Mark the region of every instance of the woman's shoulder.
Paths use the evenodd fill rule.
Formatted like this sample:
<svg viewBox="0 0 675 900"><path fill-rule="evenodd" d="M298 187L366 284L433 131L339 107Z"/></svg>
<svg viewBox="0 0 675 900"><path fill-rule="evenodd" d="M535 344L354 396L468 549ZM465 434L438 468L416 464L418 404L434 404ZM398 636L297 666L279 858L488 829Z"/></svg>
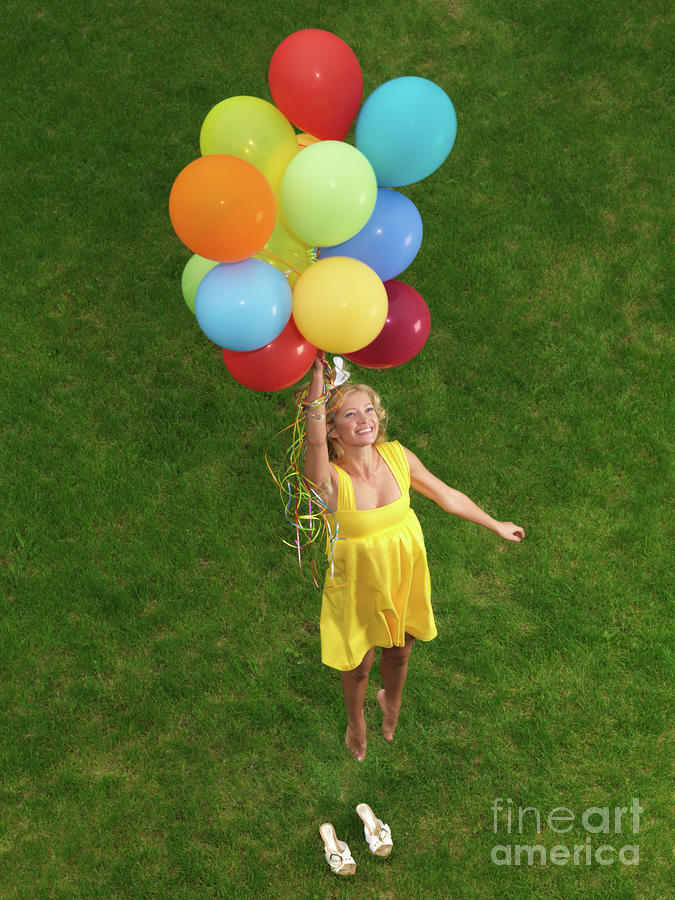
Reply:
<svg viewBox="0 0 675 900"><path fill-rule="evenodd" d="M385 452L390 452L407 455L411 452L397 440L389 440L379 445L379 447L385 450Z"/></svg>
<svg viewBox="0 0 675 900"><path fill-rule="evenodd" d="M330 466L331 476L331 480L334 479L334 484L337 485L340 480L346 478L350 477L340 464L339 460L333 459L327 464Z"/></svg>
<svg viewBox="0 0 675 900"><path fill-rule="evenodd" d="M392 461L396 461L406 469L409 470L411 461L413 457L409 450L396 440L391 440L378 445L381 449L382 455Z"/></svg>
<svg viewBox="0 0 675 900"><path fill-rule="evenodd" d="M392 448L389 452L393 456L401 460L412 476L413 471L418 471L421 465L419 458L409 449L398 441L391 441L386 444Z"/></svg>

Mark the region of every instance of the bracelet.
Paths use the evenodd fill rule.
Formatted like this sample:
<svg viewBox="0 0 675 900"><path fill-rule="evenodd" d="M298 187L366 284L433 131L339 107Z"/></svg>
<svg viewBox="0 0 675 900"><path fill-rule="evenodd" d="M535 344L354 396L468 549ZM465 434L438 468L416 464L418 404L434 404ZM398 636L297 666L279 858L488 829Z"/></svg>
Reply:
<svg viewBox="0 0 675 900"><path fill-rule="evenodd" d="M326 417L326 413L320 414L312 414L305 410L305 414L306 418L316 419L318 420L327 418Z"/></svg>
<svg viewBox="0 0 675 900"><path fill-rule="evenodd" d="M323 406L328 396L328 392L325 390L322 396L313 401L307 402L302 402L301 404L303 411L307 412L307 410L319 408L322 404Z"/></svg>

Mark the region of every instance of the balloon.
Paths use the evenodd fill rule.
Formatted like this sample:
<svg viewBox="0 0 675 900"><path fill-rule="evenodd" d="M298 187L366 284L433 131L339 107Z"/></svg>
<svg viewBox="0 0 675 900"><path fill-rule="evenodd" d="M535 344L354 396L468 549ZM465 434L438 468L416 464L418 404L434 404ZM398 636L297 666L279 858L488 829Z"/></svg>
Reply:
<svg viewBox="0 0 675 900"><path fill-rule="evenodd" d="M421 245L423 229L421 216L413 202L403 194L387 188L379 188L374 210L366 225L355 235L347 241L335 246L320 249L320 259L335 256L347 256L359 259L371 267L383 282L393 279L407 268L414 259Z"/></svg>
<svg viewBox="0 0 675 900"><path fill-rule="evenodd" d="M345 137L359 109L363 91L363 79L359 62L351 48L335 34L321 29L304 29L287 36L274 51L268 71L268 82L274 102L284 115L299 128L321 139L341 140Z"/></svg>
<svg viewBox="0 0 675 900"><path fill-rule="evenodd" d="M228 154L247 161L256 167L267 179L276 193L279 189L283 172L293 156L298 152L298 145L293 127L277 108L267 101L252 96L235 96L222 101L211 109L204 120L200 134L200 146L202 155L217 154Z"/></svg>
<svg viewBox="0 0 675 900"><path fill-rule="evenodd" d="M198 158L183 169L174 182L169 199L169 212L172 224L179 238L195 253L205 258L225 262L236 262L247 258L262 248L271 235L276 217L276 205L273 191L265 177L250 163L230 155L215 154Z"/></svg>
<svg viewBox="0 0 675 900"><path fill-rule="evenodd" d="M389 368L403 364L413 358L422 348L426 342L430 331L430 313L424 300L416 290L405 283L397 281L389 281L385 285L388 301L388 310L384 327L372 343L357 352L346 354L351 361L366 368Z"/></svg>
<svg viewBox="0 0 675 900"><path fill-rule="evenodd" d="M300 332L309 342L329 352L346 354L360 349L373 341L384 325L387 313L387 294L384 286L375 272L361 261L346 257L334 257L319 261L308 268L297 281L293 291L293 316Z"/></svg>
<svg viewBox="0 0 675 900"><path fill-rule="evenodd" d="M208 271L215 267L218 263L213 260L208 260L194 253L185 265L182 275L181 284L183 296L188 307L194 315L195 299L196 292L201 281Z"/></svg>
<svg viewBox="0 0 675 900"><path fill-rule="evenodd" d="M299 149L303 149L306 147L319 141L319 139L312 135L304 132L303 133L297 134L296 138Z"/></svg>
<svg viewBox="0 0 675 900"><path fill-rule="evenodd" d="M278 215L272 235L262 250L255 254L255 258L263 260L274 266L284 274L290 286L293 287L298 277L310 265L309 247L298 240L284 228L281 220Z"/></svg>
<svg viewBox="0 0 675 900"><path fill-rule="evenodd" d="M241 354L223 348L223 356L227 369L234 379L245 387L258 391L276 391L284 389L294 384L305 375L311 366L316 354L316 348L299 333L292 316L285 328L278 337L260 349Z"/></svg>
<svg viewBox="0 0 675 900"><path fill-rule="evenodd" d="M282 206L285 218L292 231L310 245L328 246L343 242L358 232L367 222L374 209L377 193L376 179L370 163L355 147L339 141L325 140L308 146L291 160L283 177L281 189Z"/></svg>
<svg viewBox="0 0 675 900"><path fill-rule="evenodd" d="M457 119L453 104L443 89L432 81L420 77L408 76L388 81L378 87L365 101L358 117L356 128L356 146L369 158L377 177L378 185L394 187L411 184L421 180L437 169L447 157L454 143L457 129Z"/></svg>
<svg viewBox="0 0 675 900"><path fill-rule="evenodd" d="M286 279L277 269L258 259L249 259L239 263L218 265L204 276L197 290L195 302L195 313L199 325L208 338L221 347L241 352L255 350L275 339L284 329L291 315L292 295Z"/></svg>

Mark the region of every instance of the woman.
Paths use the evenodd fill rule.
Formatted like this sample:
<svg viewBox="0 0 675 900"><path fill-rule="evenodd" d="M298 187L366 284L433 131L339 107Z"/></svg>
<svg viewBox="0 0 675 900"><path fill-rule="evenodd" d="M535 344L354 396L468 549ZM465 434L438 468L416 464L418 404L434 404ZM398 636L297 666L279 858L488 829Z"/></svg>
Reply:
<svg viewBox="0 0 675 900"><path fill-rule="evenodd" d="M376 394L366 385L346 384L324 401L323 354L317 352L305 404L307 448L305 459L305 477L333 514L337 535L323 594L321 618L322 662L340 671L348 722L344 743L359 762L366 757L366 733L363 706L376 645L382 648L380 667L383 687L376 695L383 713L382 732L391 741L396 728L413 640L432 640L437 634L430 601L430 582L421 527L409 504L410 487L432 499L446 511L495 531L502 539L518 542L524 538L524 530L510 522L497 522L463 494L442 482L424 467L416 456L397 442L385 442L384 411Z"/></svg>

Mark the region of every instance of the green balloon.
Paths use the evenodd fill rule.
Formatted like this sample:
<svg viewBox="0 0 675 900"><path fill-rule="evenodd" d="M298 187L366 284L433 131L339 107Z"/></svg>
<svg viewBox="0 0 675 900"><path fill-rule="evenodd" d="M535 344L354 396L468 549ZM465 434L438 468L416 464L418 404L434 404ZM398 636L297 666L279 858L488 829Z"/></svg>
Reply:
<svg viewBox="0 0 675 900"><path fill-rule="evenodd" d="M377 182L372 166L364 155L354 147L341 141L324 140L305 147L290 161L282 179L281 196L283 213L292 231L311 246L330 246L341 243L352 237L364 227L373 212L377 196Z"/></svg>
<svg viewBox="0 0 675 900"><path fill-rule="evenodd" d="M181 284L183 296L188 307L193 314L195 313L195 299L197 290L202 280L207 273L219 263L217 261L205 259L195 253L188 261L185 266L182 275Z"/></svg>

